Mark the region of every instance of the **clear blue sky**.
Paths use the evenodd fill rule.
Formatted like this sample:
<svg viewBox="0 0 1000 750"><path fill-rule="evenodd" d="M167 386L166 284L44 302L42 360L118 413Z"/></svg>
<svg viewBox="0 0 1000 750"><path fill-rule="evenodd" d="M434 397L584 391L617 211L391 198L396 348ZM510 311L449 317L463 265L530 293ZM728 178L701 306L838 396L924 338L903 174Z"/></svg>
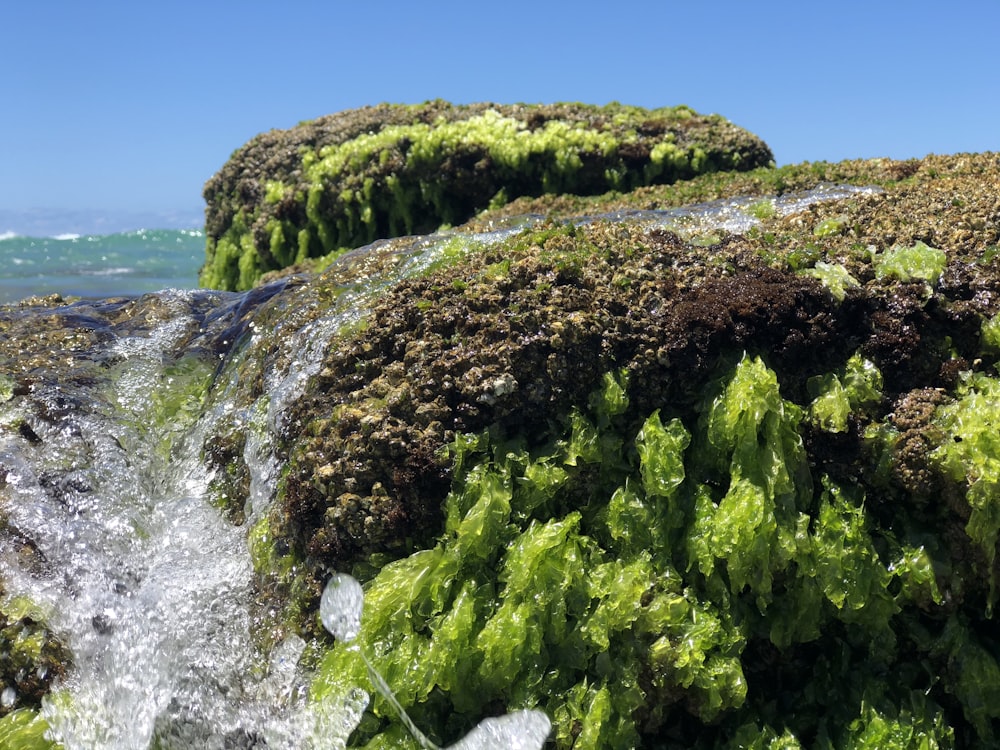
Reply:
<svg viewBox="0 0 1000 750"><path fill-rule="evenodd" d="M105 212L200 212L202 186L235 149L257 133L344 109L382 102L417 102L437 97L453 101L626 103L649 107L686 104L701 112L716 112L760 135L772 147L778 163L883 156L905 158L934 153L1000 150L999 0L950 2L696 2L465 2L303 1L192 2L10 0L0 11L0 210L17 212L35 208Z"/></svg>

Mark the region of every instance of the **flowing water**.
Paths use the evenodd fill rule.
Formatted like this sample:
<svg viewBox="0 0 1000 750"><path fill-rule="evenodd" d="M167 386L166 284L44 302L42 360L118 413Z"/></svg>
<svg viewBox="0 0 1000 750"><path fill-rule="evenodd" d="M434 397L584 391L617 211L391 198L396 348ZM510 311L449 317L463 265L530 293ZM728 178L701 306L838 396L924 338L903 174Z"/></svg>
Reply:
<svg viewBox="0 0 1000 750"><path fill-rule="evenodd" d="M252 634L252 570L244 528L229 523L208 500L210 475L199 457L208 433L221 416L232 413L235 383L215 382L211 403L203 410L203 397L217 370L214 338L229 322L239 296L189 292L164 292L155 297L160 321L131 335L113 336L102 349L88 354L100 362L107 377L75 383L35 380L26 393L12 394L3 405L3 424L28 424L32 440L24 440L25 429L4 430L0 458L6 477L2 507L9 533L30 541L31 556L15 553L15 544L3 545L4 583L9 596L28 596L73 652L72 674L42 705L52 736L68 748L209 748L329 746L338 736L345 739L367 701L361 692L353 705L313 708L305 704L305 684L295 665L305 644L295 637L279 645L269 662L254 650ZM268 465L270 457L260 441L250 441L258 498L273 495L275 474ZM60 311L60 315L82 315L77 307ZM210 330L204 329L207 316L216 318Z"/></svg>
<svg viewBox="0 0 1000 750"><path fill-rule="evenodd" d="M323 314L296 328L295 315L268 317L288 329L287 335L259 329L254 311L279 302L288 290L280 284L243 295L203 291L166 291L141 298L129 323L107 323L121 308L97 303L21 310L15 315L65 319L67 330L85 321L100 334L88 351L60 365L66 377L47 377L43 369L0 373L0 576L8 600L28 600L69 647L73 660L69 674L42 703L51 736L70 750L143 750L147 748L276 748L343 747L369 701L363 685L336 705L312 705L306 697L309 676L297 664L306 643L292 635L267 654L259 653L254 636L253 573L246 533L273 502L279 468L270 443L285 410L317 370L331 338L363 317L366 305L388 283L423 270L454 248L455 235L384 242L352 253L341 262L346 266L374 252L390 253L402 260L382 277L358 276ZM203 459L203 445L223 418L239 426L248 436L243 456L251 474L245 524L234 525L211 503L211 474ZM669 212L641 212L613 218L672 228L696 226L744 230L752 220L746 199ZM264 373L264 395L250 406L239 406L239 363L268 335L288 352L283 362ZM527 747L511 738L511 726L538 735L542 726L536 715L523 724L485 721L461 747L488 747L492 741ZM773 204L776 211L789 213L809 202L847 197L858 190L841 188ZM508 228L462 240L464 247L491 242L516 229ZM8 687L0 686L6 700L15 701Z"/></svg>

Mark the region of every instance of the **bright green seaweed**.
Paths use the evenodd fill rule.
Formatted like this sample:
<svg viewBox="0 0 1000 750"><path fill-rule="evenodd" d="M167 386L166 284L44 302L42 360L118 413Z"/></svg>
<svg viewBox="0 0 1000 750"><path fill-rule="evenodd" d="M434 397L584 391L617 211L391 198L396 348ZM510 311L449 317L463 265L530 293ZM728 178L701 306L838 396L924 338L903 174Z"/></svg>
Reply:
<svg viewBox="0 0 1000 750"><path fill-rule="evenodd" d="M969 373L958 389L958 399L937 409L934 420L945 432L944 438L933 454L945 472L956 482L967 486L965 497L971 510L966 530L971 539L980 547L987 563L991 582L990 608L996 601L996 576L993 570L997 542L1000 537L1000 380L983 375Z"/></svg>
<svg viewBox="0 0 1000 750"><path fill-rule="evenodd" d="M20 709L0 718L0 748L8 748L12 750L61 750L63 746L45 738L45 733L48 729L47 722L36 712L29 709Z"/></svg>
<svg viewBox="0 0 1000 750"><path fill-rule="evenodd" d="M919 240L913 247L894 247L877 256L875 260L875 270L878 277L893 277L905 282L917 280L925 281L932 286L937 283L947 263L947 257L944 251L930 247Z"/></svg>
<svg viewBox="0 0 1000 750"><path fill-rule="evenodd" d="M860 410L877 404L881 399L882 379L881 374L873 363L856 354L850 358L841 372L815 376L809 380L807 385L810 393L814 398L809 408L810 417L815 424L822 429L830 432L841 433L848 429L848 417Z"/></svg>
<svg viewBox="0 0 1000 750"><path fill-rule="evenodd" d="M707 386L694 422L671 415L666 405L637 423L630 417L627 373L608 374L587 407L567 415L561 436L540 447L489 432L459 437L450 448L456 478L446 502L446 531L436 546L385 566L366 582L364 617L359 640L413 719L439 744L457 738L491 709L541 708L551 717L556 747L627 748L639 746L644 735L692 718L711 728L698 747L951 748L954 734L926 681L933 662L982 656L975 669L936 676L931 684L969 703L965 716L986 739L1000 710L1000 697L971 698L1000 669L961 620L952 616L947 639L931 638L914 613L941 605L932 549L875 528L860 490L811 473L801 435L808 417L821 429L843 429L842 407L863 410L880 399L881 376L871 363L855 355L839 371L816 380L817 398L808 411L783 398L775 373L759 358L745 356L728 375ZM364 663L342 643L326 654L313 687L314 698L343 693L367 681ZM407 737L378 699L353 738L359 747L406 747ZM802 688L763 684L755 677L757 654L770 647L794 663L804 654Z"/></svg>
<svg viewBox="0 0 1000 750"><path fill-rule="evenodd" d="M201 285L214 288L249 289L264 273L366 244L377 239L431 231L439 227L465 223L480 210L526 195L628 191L645 184L668 183L716 170L747 169L768 164L772 156L762 142L716 116L701 116L684 106L648 110L614 104L599 108L580 105L456 107L440 112L432 102L422 107L396 107L386 114L387 121L374 123L349 137L279 146L295 154L296 167L264 170L248 190L248 174L262 169L257 157L249 167L211 183L209 202L224 204L225 221L209 228Z"/></svg>

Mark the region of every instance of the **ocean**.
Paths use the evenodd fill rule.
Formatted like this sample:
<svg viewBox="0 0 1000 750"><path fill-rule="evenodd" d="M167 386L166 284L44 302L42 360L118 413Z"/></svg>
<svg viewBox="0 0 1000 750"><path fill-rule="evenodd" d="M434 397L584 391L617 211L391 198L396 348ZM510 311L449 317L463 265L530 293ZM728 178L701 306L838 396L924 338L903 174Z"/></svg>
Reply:
<svg viewBox="0 0 1000 750"><path fill-rule="evenodd" d="M0 304L13 302L31 296L58 293L65 297L105 298L114 296L133 295L169 288L191 289L197 286L198 271L205 258L205 235L201 229L142 230L106 234L62 234L50 237L23 236L9 232L0 234Z"/></svg>

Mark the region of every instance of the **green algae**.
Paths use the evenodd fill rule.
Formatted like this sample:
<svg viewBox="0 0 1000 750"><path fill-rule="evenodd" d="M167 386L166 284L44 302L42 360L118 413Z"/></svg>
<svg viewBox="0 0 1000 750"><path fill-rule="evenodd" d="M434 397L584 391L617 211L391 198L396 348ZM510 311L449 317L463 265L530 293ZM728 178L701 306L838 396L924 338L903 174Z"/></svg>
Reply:
<svg viewBox="0 0 1000 750"><path fill-rule="evenodd" d="M845 229L845 220L841 217L832 217L823 220L816 225L813 230L813 235L818 238L823 238L839 234Z"/></svg>
<svg viewBox="0 0 1000 750"><path fill-rule="evenodd" d="M0 718L0 747L12 750L61 750L63 746L44 737L48 727L47 723L37 712L28 709L20 709Z"/></svg>
<svg viewBox="0 0 1000 750"><path fill-rule="evenodd" d="M0 375L0 403L4 403L11 400L13 398L14 386L14 382L8 375Z"/></svg>
<svg viewBox="0 0 1000 750"><path fill-rule="evenodd" d="M843 302L846 297L848 289L860 287L860 283L853 277L843 265L821 261L816 261L812 268L803 269L800 273L818 279L830 292L838 302Z"/></svg>
<svg viewBox="0 0 1000 750"><path fill-rule="evenodd" d="M981 374L968 374L959 386L956 401L940 406L934 416L934 422L944 433L939 446L931 454L939 463L944 473L957 483L966 486L965 497L971 510L966 530L969 536L980 548L987 561L991 584L990 608L996 601L996 575L992 572L997 542L1000 537L1000 418L1000 380Z"/></svg>
<svg viewBox="0 0 1000 750"><path fill-rule="evenodd" d="M892 277L904 281L922 280L933 286L937 283L947 263L947 256L945 252L931 247L919 240L915 245L908 247L894 247L875 257L876 277Z"/></svg>
<svg viewBox="0 0 1000 750"><path fill-rule="evenodd" d="M771 163L771 153L762 142L719 117L698 115L685 106L650 110L614 104L602 107L566 104L548 106L450 105L435 101L418 107L380 107L334 115L335 128L306 123L284 135L273 133L247 144L205 187L209 210L206 262L200 277L203 287L249 289L263 273L372 242L377 239L424 232L465 222L481 210L524 195L629 191L641 185L671 182L714 170L746 169ZM249 168L242 166L243 155L253 155ZM261 160L275 166L261 170Z"/></svg>
<svg viewBox="0 0 1000 750"><path fill-rule="evenodd" d="M767 199L763 199L747 207L747 213L758 219L766 219L773 218L777 212L773 200Z"/></svg>
<svg viewBox="0 0 1000 750"><path fill-rule="evenodd" d="M581 515L569 533L596 541L597 547L622 559L671 544L671 568L694 593L696 618L714 633L723 632L728 621L735 618L744 645L733 648L748 687L741 707L723 709L708 723L706 747L735 745L737 719L775 741L817 746L809 739L822 733L831 748L886 739L908 722L945 747L953 727L967 739L975 722L981 738L991 729L995 708L971 706L963 725L964 710L956 697L973 702L977 684L989 678L989 668L962 678L947 667L993 647L989 638L955 637L946 648L939 643L940 629L952 608L961 607L955 632L981 632L990 625L972 615L982 595L972 575L964 589L955 583L970 572L962 563L960 542L958 552L934 536L944 515L919 512L925 496L909 497L899 486L902 441L906 428L885 413L906 390L924 384L908 377L901 388L899 368L886 366L886 385L880 386L874 377L861 379L866 388L851 387L852 369L846 362L826 373L797 375L787 368L776 370L779 387L763 388L766 418L805 439L815 455L808 456L812 490L803 487L776 499L766 483L734 480L731 457L707 459L705 427L679 404L658 407L659 426L688 436L677 490L661 498L669 512L651 510L636 438L651 413L630 416L628 428L612 417L603 426L595 406L569 414L550 438L565 443L563 458L550 461L557 448L510 444L500 427L476 439L476 447L464 453L473 463L484 456L495 463L526 450L523 468L511 467L510 484L523 493L518 501L492 502L463 534L475 529L501 546L503 523L490 520L495 516L523 524L518 518L566 522L574 509ZM835 309L881 310L871 295L872 287L896 295L898 286L882 279L872 284L873 267L864 247L888 245L847 236L858 230L852 220L841 234L810 240L804 265L815 265L818 257L836 257L850 281L842 285L847 304ZM563 696L572 704L570 726L590 739L621 720L611 701L616 686L589 682L584 688L570 687ZM768 595L763 574L753 579L744 570L755 551L746 551L735 522L719 523L744 511L772 540L771 525L776 526L779 548L759 557L771 579ZM774 678L789 684L796 669L823 677L814 684L797 684L809 694L802 710L766 710L760 681ZM590 479L609 471L605 463L625 478L620 482L607 482L605 511L597 510L580 487L582 472ZM501 285L509 285L519 272L519 259L493 254L481 270L482 277ZM459 735L462 719L440 720L448 705L438 693L439 682L417 707L455 731L436 730L444 740ZM673 693L660 714L684 724L705 707L675 696L696 684L693 679L688 687ZM486 619L467 603L475 601L474 592L467 594L461 615L455 614L453 634L472 634ZM738 551L733 558L745 585L734 594L727 557L715 557L711 549L713 534ZM375 743L391 743L395 729L385 716L367 718L364 733ZM707 414L726 387L727 375L703 393L698 413ZM416 304L400 298L398 303L429 316L439 295L418 292ZM662 726L638 709L640 738L659 738ZM483 291L463 278L434 280L434 289ZM872 347L873 335L863 351L883 366L892 365L895 355ZM562 265L571 281L588 267L586 250L582 258ZM687 542L695 521L707 535L707 552ZM885 676L911 660L916 669L904 669L899 688L885 685ZM508 479L484 469L477 483L504 487ZM560 346L575 325L551 326ZM372 580L386 555L364 566L366 579ZM385 409L385 399L360 404L360 411ZM594 531L594 517L606 512L608 529ZM657 663L667 666L673 645L668 640ZM558 286L549 279L536 287L543 296ZM453 692L456 679L440 668L437 672ZM754 662L768 656L774 671L763 671ZM947 288L935 290L936 302L950 302ZM474 558L485 548L471 542L464 549ZM941 437L927 430L928 451L937 445ZM847 239L861 250L836 254ZM864 690L844 691L848 682L864 684ZM702 571L696 552L712 558ZM984 350L991 350L986 326L981 338ZM467 476L464 470L455 459L453 476ZM509 693L525 675L520 673L511 678ZM971 343L963 352L971 361L976 345ZM502 653L492 654L495 665L505 664ZM761 655L763 642L779 650ZM758 426L758 440L765 442L766 428ZM917 695L931 696L922 703L911 699ZM948 481L964 491L964 485L954 478ZM469 339L456 336L455 341L465 346ZM698 663L697 649L687 661ZM826 729L816 729L825 714ZM880 437L861 441L863 433ZM629 572L645 572L638 563ZM652 420L646 433L657 433ZM871 323L877 332L884 321ZM855 452L862 441L864 456ZM474 616L473 625L459 624ZM848 562L838 567L838 555ZM641 692L651 685L640 681ZM864 287L851 282L863 278ZM618 388L628 392L627 381ZM637 275L631 284L643 283Z"/></svg>
<svg viewBox="0 0 1000 750"><path fill-rule="evenodd" d="M663 727L695 717L704 727L696 747L952 747L954 737L939 691L969 702L964 713L981 738L990 737L1000 702L971 696L992 678L992 657L968 672L946 671L927 684L933 664L970 661L981 649L967 625L955 620L947 639L934 638L914 618L917 611L943 607L933 548L904 541L875 527L862 490L823 474L813 479L801 434L835 389L839 405L863 414L881 401L881 375L870 362L855 354L839 370L813 381L820 394L808 411L782 398L777 377L759 358L746 356L730 371L705 387L696 420L656 410L638 424L631 415L628 372L607 373L585 408L567 414L560 436L538 447L493 431L459 437L450 448L455 480L445 503L445 531L436 546L366 572L365 607L359 639L411 717L439 743L466 732L488 706L543 709L552 719L556 747L634 748ZM775 710L784 699L756 677L755 659L764 643L787 655L816 654L793 713ZM362 661L344 643L327 652L313 686L314 699L345 692L368 679ZM358 747L408 746L388 707L376 702L354 737ZM884 680L917 644L917 668L904 668L895 684Z"/></svg>
<svg viewBox="0 0 1000 750"><path fill-rule="evenodd" d="M882 375L872 362L855 353L849 360L841 372L814 376L807 383L808 390L814 398L809 407L810 418L819 428L829 432L839 433L847 431L849 417L879 403L882 397Z"/></svg>
<svg viewBox="0 0 1000 750"><path fill-rule="evenodd" d="M0 601L0 693L11 690L14 699L0 707L0 723L5 714L9 716L25 710L29 712L38 710L42 698L48 691L52 683L64 674L70 662L70 656L61 642L47 626L45 612L26 596L9 596ZM27 722L23 715L15 724L20 727Z"/></svg>
<svg viewBox="0 0 1000 750"><path fill-rule="evenodd" d="M981 324L981 341L983 349L995 354L1000 351L1000 315L996 315L988 318L984 318Z"/></svg>

